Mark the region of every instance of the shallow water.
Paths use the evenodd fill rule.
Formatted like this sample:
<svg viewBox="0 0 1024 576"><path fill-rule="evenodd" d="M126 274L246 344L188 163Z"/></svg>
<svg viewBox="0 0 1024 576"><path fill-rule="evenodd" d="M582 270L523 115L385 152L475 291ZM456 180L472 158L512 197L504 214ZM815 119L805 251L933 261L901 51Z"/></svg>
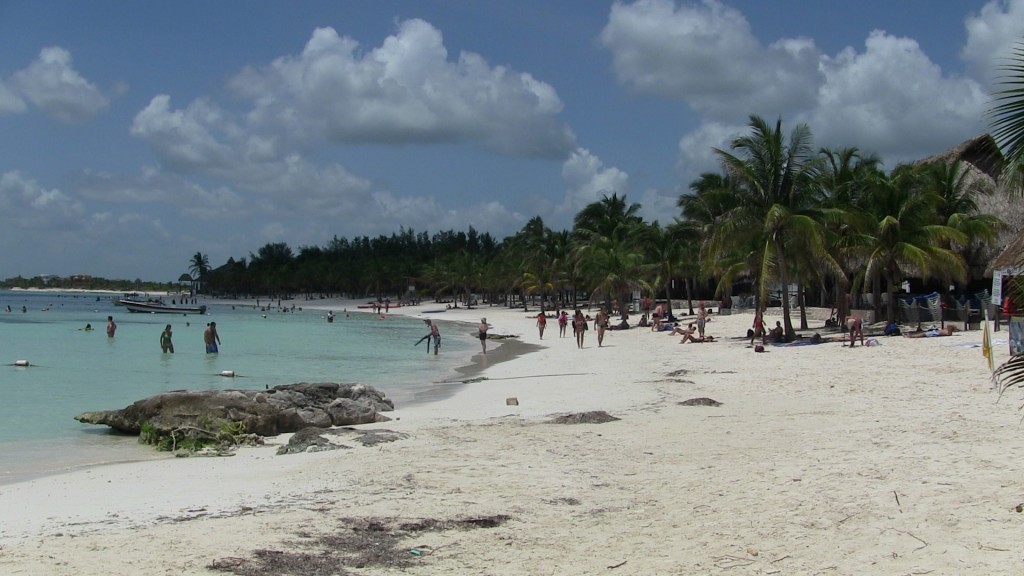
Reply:
<svg viewBox="0 0 1024 576"><path fill-rule="evenodd" d="M138 446L133 439L109 433L106 428L80 424L72 418L85 411L120 408L149 395L175 389L259 389L301 381L363 382L386 392L400 408L420 397L431 397L437 382L451 378L456 367L468 363L477 346L464 326L440 324L443 338L441 355L434 356L415 343L427 332L421 320L391 315L384 321L374 314L336 311L334 323L327 323L324 310L300 310L304 302L295 300L295 312L268 311L207 301L208 315L133 314L113 304L107 296L43 292L0 291L0 382L4 400L0 405L0 483L31 475L94 463L155 457L151 450ZM205 354L203 333L209 321L216 321L222 342L219 354ZM160 334L167 323L173 326L175 354L163 354L159 344ZM114 339L105 336L106 316L112 315L118 326ZM30 367L14 366L18 360L28 360ZM221 376L222 371L234 371L234 379ZM88 322L94 331L82 330Z"/></svg>

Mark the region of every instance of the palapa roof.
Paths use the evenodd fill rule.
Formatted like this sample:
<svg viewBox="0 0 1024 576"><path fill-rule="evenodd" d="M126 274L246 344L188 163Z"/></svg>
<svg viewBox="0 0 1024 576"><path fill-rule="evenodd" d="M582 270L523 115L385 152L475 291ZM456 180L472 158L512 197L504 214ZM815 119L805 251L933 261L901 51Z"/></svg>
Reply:
<svg viewBox="0 0 1024 576"><path fill-rule="evenodd" d="M1006 246L992 262L990 266L990 270L1003 270L1020 268L1024 261L1024 233L1019 233L1015 239Z"/></svg>
<svg viewBox="0 0 1024 576"><path fill-rule="evenodd" d="M952 163L958 160L962 162L968 172L971 184L978 181L986 187L994 191L991 195L980 195L977 200L979 211L999 217L1007 226L994 243L984 261L991 262L984 272L984 276L992 276L992 270L1016 267L1024 261L1024 201L1010 195L1000 178L1003 165L1003 157L994 139L987 133L972 138L951 149L917 162L921 164L940 162Z"/></svg>

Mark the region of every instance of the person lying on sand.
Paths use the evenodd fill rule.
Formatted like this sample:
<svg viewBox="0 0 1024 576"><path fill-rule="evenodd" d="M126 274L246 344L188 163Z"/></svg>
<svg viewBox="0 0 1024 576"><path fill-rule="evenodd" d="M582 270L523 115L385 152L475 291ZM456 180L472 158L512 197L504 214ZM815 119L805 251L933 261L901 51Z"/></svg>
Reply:
<svg viewBox="0 0 1024 576"><path fill-rule="evenodd" d="M665 331L674 332L676 330L675 323L663 321L660 320L652 324L651 330L658 332Z"/></svg>
<svg viewBox="0 0 1024 576"><path fill-rule="evenodd" d="M677 334L685 336L687 335L691 335L695 332L694 323L690 323L685 330L681 328L677 327L673 327L669 335L677 335Z"/></svg>
<svg viewBox="0 0 1024 576"><path fill-rule="evenodd" d="M939 337L944 336L951 336L956 330L955 326L951 325L941 329L933 329L921 332L917 332L904 334L904 337L909 338Z"/></svg>
<svg viewBox="0 0 1024 576"><path fill-rule="evenodd" d="M715 338L710 335L700 336L696 336L692 332L685 334L679 344L684 344L688 342L697 343L710 343L715 342Z"/></svg>

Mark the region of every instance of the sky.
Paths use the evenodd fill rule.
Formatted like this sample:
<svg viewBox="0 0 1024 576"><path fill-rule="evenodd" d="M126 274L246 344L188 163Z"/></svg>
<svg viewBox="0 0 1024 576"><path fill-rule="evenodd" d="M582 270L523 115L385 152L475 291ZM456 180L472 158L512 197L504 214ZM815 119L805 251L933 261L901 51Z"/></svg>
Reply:
<svg viewBox="0 0 1024 576"><path fill-rule="evenodd" d="M862 0L850 2L807 0L382 0L378 1L0 0L0 278L85 274L114 279L176 281L198 251L214 266L256 254L265 244L285 242L294 252L339 238L474 229L505 239L538 215L553 230L569 229L579 209L614 193L641 204L644 219L666 223L679 216L676 200L701 173L720 171L713 150L748 132L750 114L781 121L785 132L806 122L818 147L852 147L881 156L887 168L939 153L985 131L999 69L1024 35L1024 0Z"/></svg>

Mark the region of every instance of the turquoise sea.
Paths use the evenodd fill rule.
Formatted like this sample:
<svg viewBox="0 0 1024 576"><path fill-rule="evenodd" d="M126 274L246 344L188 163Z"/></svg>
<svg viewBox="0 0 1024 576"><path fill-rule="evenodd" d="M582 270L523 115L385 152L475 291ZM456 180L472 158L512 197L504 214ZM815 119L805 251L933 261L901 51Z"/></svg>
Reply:
<svg viewBox="0 0 1024 576"><path fill-rule="evenodd" d="M385 320L366 312L334 310L335 322L326 322L326 311L303 308L317 301L289 300L281 304L295 311L285 312L199 300L208 306L207 315L134 314L113 304L110 295L29 291L0 291L0 484L94 464L165 456L137 444L136 439L112 433L105 427L80 424L72 418L85 411L121 408L139 399L164 391L183 389L263 388L302 381L363 382L386 392L400 408L427 399L437 399L441 381L457 379L456 368L467 364L480 347L466 325L446 324L438 317L443 337L441 355L427 354L424 344L414 345L427 331L421 320L389 314ZM209 321L216 321L222 342L219 354L206 354L202 335ZM163 354L158 337L167 323L172 324L175 354ZM106 337L106 316L112 315L118 326L114 339ZM220 376L223 371L234 371L235 378ZM29 361L30 367L15 366L19 360Z"/></svg>

